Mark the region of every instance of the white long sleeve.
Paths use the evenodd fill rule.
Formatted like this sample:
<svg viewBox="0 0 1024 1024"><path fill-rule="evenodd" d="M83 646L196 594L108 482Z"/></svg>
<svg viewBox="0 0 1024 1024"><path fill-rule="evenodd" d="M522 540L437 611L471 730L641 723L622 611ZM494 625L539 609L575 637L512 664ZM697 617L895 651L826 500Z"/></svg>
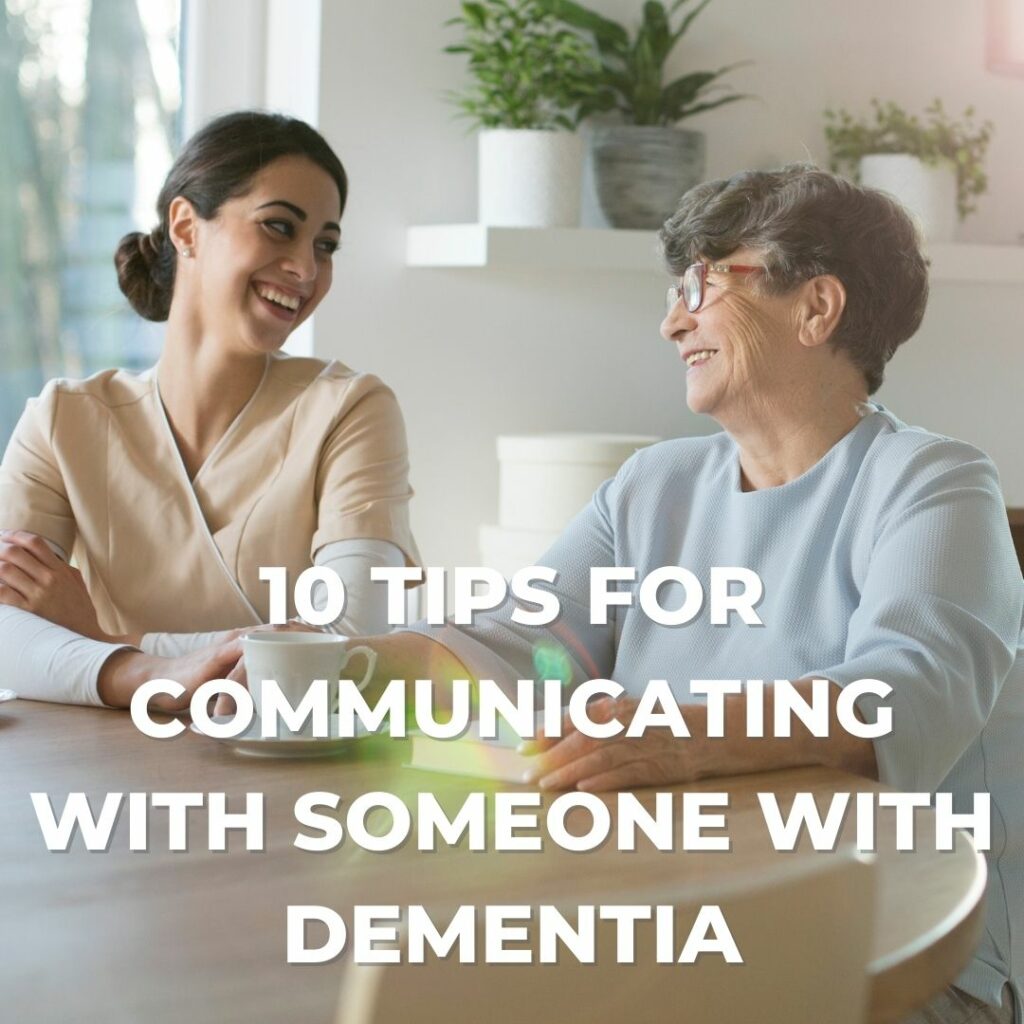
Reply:
<svg viewBox="0 0 1024 1024"><path fill-rule="evenodd" d="M129 645L107 643L86 638L34 614L0 604L0 649L5 667L4 683L25 699L104 706L98 694L98 677L103 664L116 650L130 649ZM333 543L317 551L316 564L335 570L345 583L347 598L344 616L327 629L346 635L369 635L388 631L386 588L369 580L372 566L401 566L405 560L400 548L389 542L373 540L353 540ZM154 633L143 637L142 651L163 657L177 657L224 639L224 632L180 634ZM326 602L326 592L322 585L314 588L312 596L314 607L322 608Z"/></svg>
<svg viewBox="0 0 1024 1024"><path fill-rule="evenodd" d="M32 613L0 604L0 650L6 670L5 681L22 698L64 703L105 706L98 694L98 677L103 664L116 650L129 649L129 645L100 642L79 635ZM62 560L67 561L67 554L57 545L46 539L47 544Z"/></svg>
<svg viewBox="0 0 1024 1024"><path fill-rule="evenodd" d="M228 633L222 632L188 633L145 633L141 639L140 649L145 653L161 657L172 658L183 656L193 651L223 641Z"/></svg>
<svg viewBox="0 0 1024 1024"><path fill-rule="evenodd" d="M376 635L390 630L387 620L387 594L384 585L370 581L370 569L376 566L401 567L404 563L404 555L396 545L388 541L361 539L335 542L316 551L315 564L333 570L343 582L346 590L346 604L342 618L324 628L332 632L348 636ZM149 633L142 638L141 648L147 653L165 657L177 657L224 639L225 633ZM315 608L322 609L327 601L326 589L321 582L313 587L312 601Z"/></svg>
<svg viewBox="0 0 1024 1024"><path fill-rule="evenodd" d="M103 664L115 652L128 646L97 641L84 637L29 612L0 604L0 651L3 655L5 684L23 698L64 703L105 706L98 693L98 678Z"/></svg>
<svg viewBox="0 0 1024 1024"><path fill-rule="evenodd" d="M314 563L335 571L345 585L346 603L342 617L325 628L334 633L350 636L369 636L389 632L391 628L387 620L387 590L383 584L370 581L370 570L376 566L397 568L405 565L405 558L401 550L392 542L377 540L352 540L332 543L319 550ZM326 605L327 596L325 586L319 582L313 587L312 600L314 607L320 610Z"/></svg>

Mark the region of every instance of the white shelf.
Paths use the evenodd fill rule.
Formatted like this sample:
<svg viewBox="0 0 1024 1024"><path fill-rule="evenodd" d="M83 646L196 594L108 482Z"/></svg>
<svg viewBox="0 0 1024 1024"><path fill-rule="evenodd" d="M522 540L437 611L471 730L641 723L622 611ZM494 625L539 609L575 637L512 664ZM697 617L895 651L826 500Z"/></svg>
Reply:
<svg viewBox="0 0 1024 1024"><path fill-rule="evenodd" d="M407 230L406 265L421 268L526 268L552 270L603 270L665 275L654 231L572 228L499 228L476 224L414 226ZM939 244L929 247L932 282L1007 284L1024 284L1024 246L959 244Z"/></svg>

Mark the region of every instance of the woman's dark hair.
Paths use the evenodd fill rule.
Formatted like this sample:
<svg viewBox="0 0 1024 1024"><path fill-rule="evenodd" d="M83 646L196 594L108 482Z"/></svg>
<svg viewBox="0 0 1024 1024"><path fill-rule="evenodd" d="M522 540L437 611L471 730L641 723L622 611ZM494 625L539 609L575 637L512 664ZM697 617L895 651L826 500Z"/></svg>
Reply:
<svg viewBox="0 0 1024 1024"><path fill-rule="evenodd" d="M846 288L846 306L831 342L863 373L869 395L881 386L885 365L898 347L918 330L928 298L928 272L917 229L903 208L885 193L859 186L812 166L797 163L772 172L750 171L696 186L684 195L676 213L664 224L660 236L669 270L678 277L688 265L701 259L721 260L743 246L759 250L766 272L759 280L768 294L781 294L817 275L835 275Z"/></svg>
<svg viewBox="0 0 1024 1024"><path fill-rule="evenodd" d="M123 237L114 256L120 288L137 313L148 320L165 321L169 314L178 254L168 234L168 212L171 201L179 195L190 201L202 219L213 219L225 201L245 194L255 174L280 157L297 155L306 157L329 174L337 186L340 200L339 215L344 211L348 188L347 177L341 162L321 134L300 119L258 111L240 111L215 118L192 136L171 168L157 200L158 226L148 234L133 232Z"/></svg>

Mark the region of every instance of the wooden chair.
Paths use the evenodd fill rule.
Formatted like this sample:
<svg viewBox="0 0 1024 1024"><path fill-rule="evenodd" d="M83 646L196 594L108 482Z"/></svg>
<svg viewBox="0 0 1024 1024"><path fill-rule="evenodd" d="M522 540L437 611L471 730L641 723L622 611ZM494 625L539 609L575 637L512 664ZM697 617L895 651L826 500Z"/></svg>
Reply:
<svg viewBox="0 0 1024 1024"><path fill-rule="evenodd" d="M772 875L695 896L693 883L682 901L664 888L603 893L579 902L599 904L673 904L676 909L676 958L701 904L719 904L745 963L728 965L720 954L703 953L693 964L657 964L653 926L649 923L636 926L635 964L617 964L615 921L597 919L597 964L582 964L569 954L556 964L460 964L457 951L439 961L428 948L423 964L408 964L405 935L400 944L402 964L346 966L336 1024L598 1024L630 1021L652 1024L862 1024L867 1015L867 968L874 912L874 872L870 864L852 855L823 855L808 865L791 862ZM450 912L430 916L441 931L452 917ZM477 952L482 959L482 917L478 915ZM575 921L575 904L559 907L569 921ZM538 939L533 925L529 945L537 958Z"/></svg>
<svg viewBox="0 0 1024 1024"><path fill-rule="evenodd" d="M1008 508L1007 513L1010 524L1011 534L1020 564L1023 572L1024 570L1024 508Z"/></svg>

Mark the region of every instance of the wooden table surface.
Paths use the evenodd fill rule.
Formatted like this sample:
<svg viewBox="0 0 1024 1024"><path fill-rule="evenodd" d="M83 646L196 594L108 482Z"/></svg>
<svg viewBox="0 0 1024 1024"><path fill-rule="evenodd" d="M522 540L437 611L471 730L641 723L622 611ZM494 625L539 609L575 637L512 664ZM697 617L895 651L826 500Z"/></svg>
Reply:
<svg viewBox="0 0 1024 1024"><path fill-rule="evenodd" d="M288 904L325 904L348 918L353 904L439 904L592 900L596 891L621 891L628 878L703 888L734 877L750 877L784 858L828 856L805 844L795 853L774 852L757 803L757 792L830 794L885 788L866 780L819 768L708 781L685 789L728 792L730 852L619 852L612 843L588 853L568 853L549 843L543 853L472 853L461 847L428 854L408 846L388 853L369 853L347 842L332 852L310 853L295 849L294 800L318 789L342 795L343 807L361 793L383 789L409 799L428 789L451 807L485 783L403 769L401 743L366 739L332 760L287 761L241 757L210 738L188 733L168 742L148 739L137 731L127 713L17 701L0 705L0 1001L0 1018L31 1024L128 1024L331 1023L342 966L286 964L285 915ZM872 1021L895 1021L950 981L968 960L981 931L983 861L963 833L954 852L937 853L931 840L919 842L916 852L895 852L893 815L885 810L879 814L879 901L870 971ZM265 850L247 852L241 833L230 834L227 853L207 850L205 809L188 812L192 839L188 852L168 852L166 811L150 812L150 851L129 852L127 820L122 818L107 853L88 853L78 837L69 853L47 851L28 794L46 791L59 811L67 792L84 791L95 801L109 792L226 792L229 810L241 810L244 792L265 793ZM849 815L842 841L852 843L853 819Z"/></svg>

